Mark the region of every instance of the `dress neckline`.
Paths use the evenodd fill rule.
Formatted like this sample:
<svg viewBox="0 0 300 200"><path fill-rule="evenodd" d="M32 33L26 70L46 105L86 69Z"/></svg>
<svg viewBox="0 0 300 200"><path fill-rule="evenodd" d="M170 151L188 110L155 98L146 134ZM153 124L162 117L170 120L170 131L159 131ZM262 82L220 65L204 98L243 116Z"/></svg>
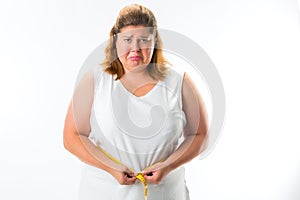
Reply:
<svg viewBox="0 0 300 200"><path fill-rule="evenodd" d="M132 97L136 98L137 99L141 99L145 98L150 95L161 85L161 81L159 80L146 94L139 96L137 96L128 90L123 84L120 80L119 78L117 81L118 83L125 92Z"/></svg>

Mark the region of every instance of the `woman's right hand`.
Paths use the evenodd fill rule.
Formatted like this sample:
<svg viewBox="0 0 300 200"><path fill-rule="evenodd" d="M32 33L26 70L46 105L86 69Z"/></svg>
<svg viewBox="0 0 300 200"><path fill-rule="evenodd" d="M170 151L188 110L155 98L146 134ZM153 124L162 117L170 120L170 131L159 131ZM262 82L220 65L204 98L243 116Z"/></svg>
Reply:
<svg viewBox="0 0 300 200"><path fill-rule="evenodd" d="M116 169L112 169L110 172L111 175L117 180L120 185L130 185L134 184L137 178L136 179L136 174L130 170L125 166L121 164L119 165L121 166Z"/></svg>

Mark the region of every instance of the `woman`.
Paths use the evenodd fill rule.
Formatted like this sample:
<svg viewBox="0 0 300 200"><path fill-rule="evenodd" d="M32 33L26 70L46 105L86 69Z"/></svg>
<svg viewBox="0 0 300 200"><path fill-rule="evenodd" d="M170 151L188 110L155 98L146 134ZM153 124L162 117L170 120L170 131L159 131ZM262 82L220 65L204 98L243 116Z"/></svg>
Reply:
<svg viewBox="0 0 300 200"><path fill-rule="evenodd" d="M140 200L145 198L151 200L184 200L190 198L185 184L184 169L182 165L193 159L204 149L208 127L206 109L198 91L186 73L179 73L168 67L168 63L162 55L162 43L158 32L156 20L152 12L148 8L135 4L121 9L118 18L110 33L110 40L105 52L106 57L102 65L105 67L99 67L85 74L76 88L67 113L64 130L64 144L66 149L76 156L86 164L83 169L79 192L79 199L89 200L106 199Z"/></svg>

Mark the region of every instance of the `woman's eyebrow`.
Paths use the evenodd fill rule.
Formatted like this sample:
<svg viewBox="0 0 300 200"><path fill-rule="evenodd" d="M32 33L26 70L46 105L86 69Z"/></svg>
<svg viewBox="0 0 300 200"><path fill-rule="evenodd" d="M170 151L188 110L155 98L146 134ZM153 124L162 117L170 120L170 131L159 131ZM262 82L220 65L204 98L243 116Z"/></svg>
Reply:
<svg viewBox="0 0 300 200"><path fill-rule="evenodd" d="M144 38L148 38L152 36L150 35L141 35L140 37Z"/></svg>
<svg viewBox="0 0 300 200"><path fill-rule="evenodd" d="M121 37L131 38L134 36L132 35L124 35Z"/></svg>
<svg viewBox="0 0 300 200"><path fill-rule="evenodd" d="M147 38L151 37L151 34L146 34L148 35L137 35L137 37ZM124 37L129 38L131 38L135 35L130 35L122 34L123 39Z"/></svg>

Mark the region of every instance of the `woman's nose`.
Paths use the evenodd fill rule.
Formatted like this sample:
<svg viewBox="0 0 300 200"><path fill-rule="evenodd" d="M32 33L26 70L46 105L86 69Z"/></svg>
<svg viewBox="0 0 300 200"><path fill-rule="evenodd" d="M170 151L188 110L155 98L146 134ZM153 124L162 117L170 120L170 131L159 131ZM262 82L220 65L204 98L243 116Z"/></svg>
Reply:
<svg viewBox="0 0 300 200"><path fill-rule="evenodd" d="M140 47L139 42L138 40L133 40L135 41L132 41L130 45L131 45L130 48L131 51L140 51Z"/></svg>

